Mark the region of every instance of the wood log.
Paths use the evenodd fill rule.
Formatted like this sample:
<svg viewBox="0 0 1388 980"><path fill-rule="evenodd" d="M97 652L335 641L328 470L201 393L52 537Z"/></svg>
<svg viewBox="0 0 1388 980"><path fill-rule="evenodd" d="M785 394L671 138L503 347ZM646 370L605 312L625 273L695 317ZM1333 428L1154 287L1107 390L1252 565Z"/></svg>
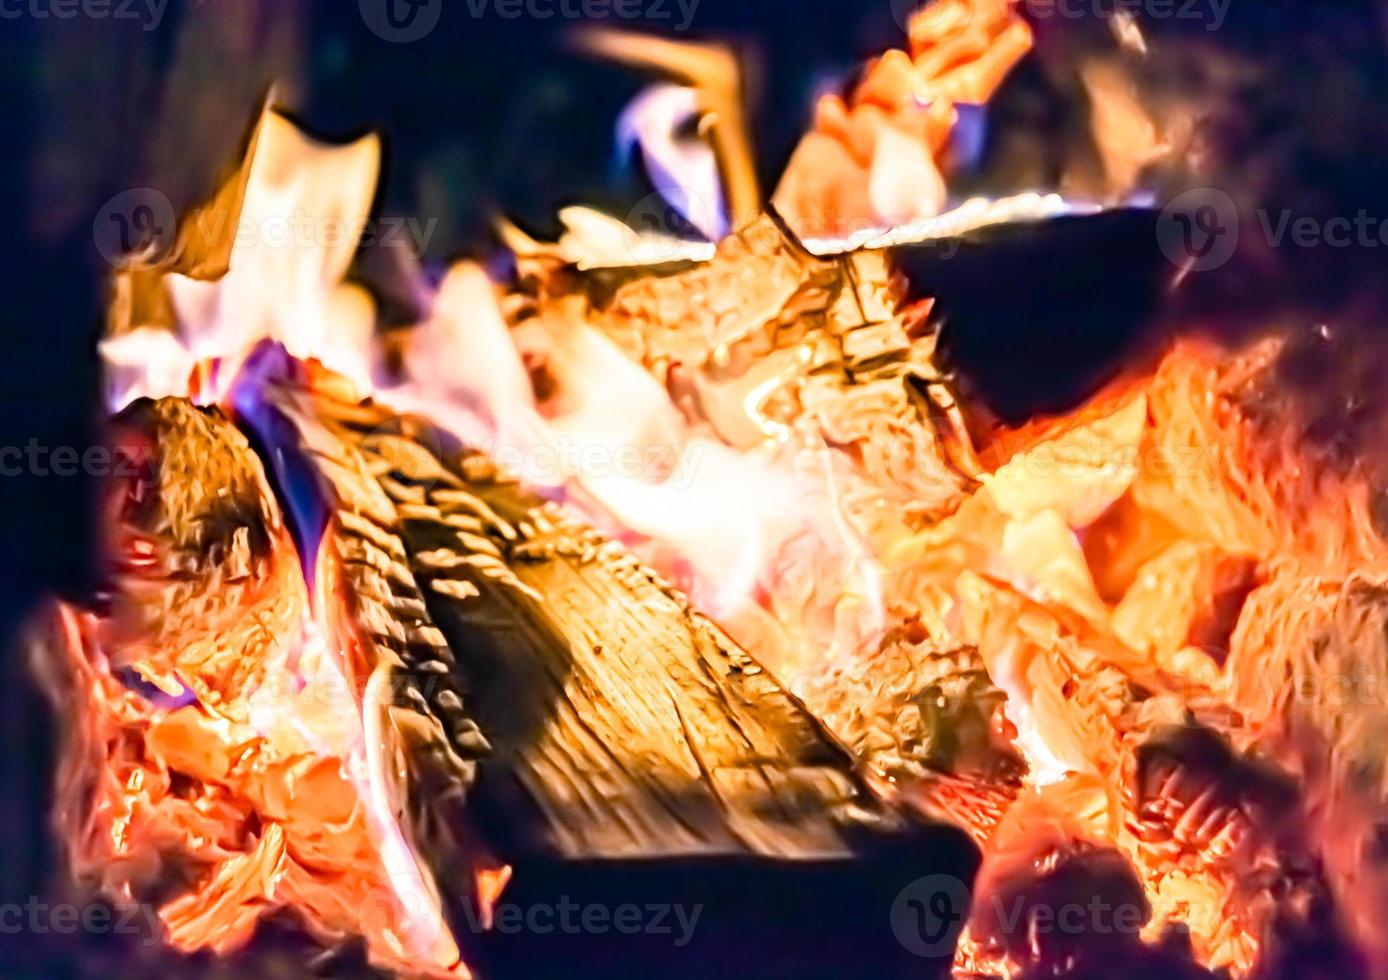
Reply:
<svg viewBox="0 0 1388 980"><path fill-rule="evenodd" d="M496 750L482 765L476 805L491 814L508 850L569 860L722 857L756 857L803 861L852 858L855 837L898 820L875 803L847 751L745 651L622 548L519 485L476 452L442 450L442 438L426 424L369 406L355 406L316 397L311 414L332 421L344 441L354 442L397 510L407 553L433 616L472 678L477 718Z"/></svg>
<svg viewBox="0 0 1388 980"><path fill-rule="evenodd" d="M879 645L864 650L851 662L806 674L801 692L807 707L839 737L862 763L901 792L904 798L920 811L964 829L980 845L986 841L1020 792L1027 765L1006 737L1002 714L1006 697L989 676L976 647L944 649L932 641L918 621L889 630Z"/></svg>
<svg viewBox="0 0 1388 980"><path fill-rule="evenodd" d="M393 705L404 711L414 710L422 719L436 719L441 727L426 740L441 751L448 747L459 756L449 764L463 784L471 781L472 760L487 752L487 742L463 706L468 680L444 637L434 625L408 561L396 508L370 471L362 455L310 411L311 407L291 384L270 385L252 398L240 399L238 418L255 433L262 453L270 460L303 552L311 557L321 587L330 587L365 649L359 652L358 670L368 672L383 660L394 664ZM280 362L270 368L291 374L299 368L277 348L266 348L267 356ZM417 720L408 723L422 737L430 726Z"/></svg>
<svg viewBox="0 0 1388 980"><path fill-rule="evenodd" d="M932 815L883 801L842 746L744 651L620 547L518 486L483 457L457 448L422 421L330 396L320 381L302 377L268 389L267 400L292 423L319 469L346 486L359 484L362 470L341 463L356 454L390 500L399 523L373 518L374 527L400 537L416 581L468 680L469 706L493 746L468 797L468 822L514 873L501 901L518 908L578 906L698 907L703 915L687 946L664 937L480 930L473 907L448 894L454 928L479 970L496 975L528 975L561 958L602 975L703 977L724 970L807 975L837 976L862 968L884 977L922 976L922 964L892 936L892 901L911 880L934 873L970 880L978 854L966 835ZM943 958L924 975L944 972Z"/></svg>
<svg viewBox="0 0 1388 980"><path fill-rule="evenodd" d="M108 508L116 582L107 604L102 640L111 651L112 666L187 687L199 701L217 710L234 709L240 692L264 681L267 657L303 612L302 577L292 542L257 458L245 440L220 413L201 411L182 399L139 400L115 418L118 481Z"/></svg>
<svg viewBox="0 0 1388 980"><path fill-rule="evenodd" d="M453 903L453 924L479 969L497 975L531 975L561 960L593 975L703 977L723 971L829 977L865 970L882 977L944 976L947 958L923 964L893 937L892 903L911 880L936 873L970 881L979 860L969 837L944 821L879 796L838 741L746 652L623 549L512 480L481 455L456 448L427 424L374 407L327 400L319 394L304 414L330 423L340 440L359 451L396 508L408 557L433 617L469 675L470 707L494 748L480 762L468 810L482 837L515 870L502 901L520 909L580 906L701 909L702 917L688 944L672 945L669 936L478 930L473 916Z"/></svg>
<svg viewBox="0 0 1388 980"><path fill-rule="evenodd" d="M300 382L307 367L288 357L281 347L267 346L253 354L250 369L258 387L237 392L238 420L254 433L258 449L268 460L318 589L332 595L327 607L343 617L336 634L345 637L356 691L364 691L378 665L389 665L389 684L382 697L396 750L394 765L408 776L400 794L402 818L421 857L448 895L480 908L479 871L497 868L488 851L478 842L466 810L466 795L475 780L477 761L491 749L468 708L468 674L433 621L409 563L397 509L369 469L366 458L333 427L319 419ZM315 373L319 384L342 383L327 371Z"/></svg>

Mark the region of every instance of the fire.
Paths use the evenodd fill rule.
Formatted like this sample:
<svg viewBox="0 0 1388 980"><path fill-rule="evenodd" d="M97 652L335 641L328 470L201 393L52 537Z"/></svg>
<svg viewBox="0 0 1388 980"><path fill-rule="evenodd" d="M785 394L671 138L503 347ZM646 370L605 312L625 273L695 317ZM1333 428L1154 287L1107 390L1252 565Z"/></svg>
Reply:
<svg viewBox="0 0 1388 980"><path fill-rule="evenodd" d="M247 942L264 911L279 906L295 908L310 931L329 943L364 930L375 954L386 964L422 963L432 975L463 975L456 946L439 918L428 875L420 871L394 815L398 806L386 776L396 765L380 756L395 740L383 734L385 663L362 679L347 636L320 590L311 595L289 535L245 443L227 424L167 401L131 420L154 445L150 484L135 482L120 503L123 554L135 558L104 615L59 607L62 662L47 665L76 719L59 811L74 867L121 901L144 900L172 876L186 876L194 887L159 906L167 941L177 949L229 951ZM219 458L217 441L224 439L244 454L230 505L185 492L186 467ZM179 508L193 508L192 526L217 534L215 521L244 521L219 541L180 541L168 532ZM199 446L181 444L170 437L190 416L208 440ZM317 582L333 581L328 549L322 549ZM370 905L384 911L375 922L359 923L357 911Z"/></svg>
<svg viewBox="0 0 1388 980"><path fill-rule="evenodd" d="M436 884L404 819L412 785L405 745L448 736L401 720L395 687L404 661L360 626L353 573L333 534L372 509L291 452L283 427L302 425L315 452L330 457L300 400L324 392L423 416L626 543L741 642L854 752L891 801L963 825L985 854L955 969L1021 975L1057 950L996 920L992 898L1081 886L1087 868L1142 910L1139 940L1158 946L1182 932L1199 964L1249 976L1298 896L1328 897L1344 930L1385 965L1380 813L1388 781L1373 752L1384 723L1360 701L1298 698L1305 686L1380 677L1384 549L1365 473L1332 469L1305 447L1277 379L1278 341L1235 352L1192 341L1173 346L1150 377L1127 377L1070 414L1012 432L984 430L935 367L930 299L907 295L882 236L847 254L816 254L801 242L937 216L946 205L945 152L962 106L983 103L1032 42L1012 3L937 0L911 20L909 47L875 60L850 98L825 97L773 200L780 214L747 215L748 174L715 187L716 163L749 157L727 114L728 66L711 51L601 40L597 45L644 64L674 57L682 85L657 89L633 105L622 123L652 165L714 211L689 217L711 241L598 299L574 283L585 270L671 261L661 242L594 212L569 212L565 240L552 248L507 228L523 281L507 289L464 261L429 288L429 315L388 352L375 337L371 300L344 280L380 169L376 139L328 148L268 111L255 137L229 274L213 283L170 272L158 280L174 323L140 323L102 347L140 476L112 497L116 583L104 609L56 608L58 651L44 669L72 719L58 813L75 870L125 902L168 889L159 910L172 946L225 952L247 942L267 909L288 908L325 944L362 935L375 962L397 970L467 976ZM498 899L511 871L458 846L483 907ZM281 248L263 233L298 216L350 231ZM678 145L674 121L724 106L711 147ZM1268 873L1283 873L1294 896L1281 906L1261 893ZM166 413L179 413L204 442L181 443ZM454 776L468 764L439 748Z"/></svg>
<svg viewBox="0 0 1388 980"><path fill-rule="evenodd" d="M902 225L938 214L948 195L941 165L960 119L960 106L974 111L983 104L1032 45L1030 27L1015 13L1013 0L944 0L921 7L909 24L910 52L893 49L873 63L848 101L835 94L823 96L816 107L813 129L794 152L772 201L803 238L830 238L868 227Z"/></svg>
<svg viewBox="0 0 1388 980"><path fill-rule="evenodd" d="M233 950L247 941L266 906L283 905L297 908L311 931L330 942L357 930L356 910L372 898L379 904L418 898L399 886L407 876L419 877L393 829L376 820L381 801L358 785L369 765L361 750L365 742L342 707L349 691L310 620L301 621L294 675L304 687L290 694L269 684L252 689L248 696L204 710L158 706L130 691L114 676L99 621L65 608L59 613L70 660L61 667L86 680L70 707L85 722L68 749L73 753L62 816L76 871L94 876L112 896L132 903L176 868L193 876L197 888L160 906L167 942L179 949ZM446 973L458 955L443 936L432 949L394 950L397 963L423 954ZM272 658L264 667L289 674L283 661ZM374 937L389 943L395 938L382 927Z"/></svg>

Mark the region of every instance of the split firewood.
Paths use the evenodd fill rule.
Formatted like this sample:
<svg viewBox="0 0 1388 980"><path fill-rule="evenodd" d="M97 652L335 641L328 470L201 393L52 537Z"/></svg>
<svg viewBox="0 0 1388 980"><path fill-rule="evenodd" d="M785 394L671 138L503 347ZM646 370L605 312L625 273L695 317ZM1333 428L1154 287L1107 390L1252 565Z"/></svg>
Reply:
<svg viewBox="0 0 1388 980"><path fill-rule="evenodd" d="M460 755L451 764L464 786L472 780L473 760L485 754L488 745L461 702L466 697L467 677L442 634L433 624L405 552L399 515L358 451L312 414L288 379L308 369L273 346L255 354L258 377L267 381L274 369L284 373L286 380L266 386L254 399L239 400L239 420L255 432L273 464L278 480L298 493L290 502L299 537L315 557L317 574L326 574L339 602L367 648L359 651L358 670L367 674L382 662L391 663L400 674L395 703L438 721L431 743ZM346 383L325 371L316 371L318 385L330 378ZM265 361L279 362L267 370Z"/></svg>
<svg viewBox="0 0 1388 980"><path fill-rule="evenodd" d="M313 409L361 452L401 517L406 551L434 618L472 677L476 717L496 750L482 765L476 807L493 816L512 847L526 853L573 859L740 855L793 860L844 858L854 854L853 835L896 821L873 801L848 752L748 654L615 542L576 522L472 451L445 451L431 426L377 409L318 397Z"/></svg>
<svg viewBox="0 0 1388 980"><path fill-rule="evenodd" d="M1388 774L1381 749L1386 723L1381 707L1388 661L1388 587L1380 573L1365 573L1338 580L1299 575L1283 566L1247 597L1247 613L1232 637L1227 666L1233 703L1247 719L1246 743L1254 750L1284 761L1299 780L1313 820L1309 833L1320 843L1318 859L1324 863L1344 925L1359 947L1388 955L1383 911L1388 890L1388 862L1383 857L1381 816L1388 801ZM1334 924L1328 915L1323 930Z"/></svg>
<svg viewBox="0 0 1388 980"><path fill-rule="evenodd" d="M242 435L218 413L200 411L182 399L139 402L113 420L120 471L107 507L114 527L112 546L117 581L104 612L100 638L116 671L128 671L174 699L185 689L201 704L235 713L237 721L247 719L240 694L263 683L275 648L292 631L303 611L305 594L296 551L258 459Z"/></svg>
<svg viewBox="0 0 1388 980"><path fill-rule="evenodd" d="M907 803L934 817L961 827L982 846L1021 791L1027 765L1014 748L1003 711L1006 695L993 683L976 648L941 649L918 621L890 630L880 643L849 662L809 673L797 687L806 704L892 792L899 792Z"/></svg>
<svg viewBox="0 0 1388 980"><path fill-rule="evenodd" d="M311 369L269 345L253 356L252 372L265 383L253 398L239 399L240 421L255 432L282 485L298 492L290 502L299 536L314 553L320 589L331 589L330 609L341 610L360 688L381 664L390 665L389 688L383 695L383 706L402 746L396 764L410 776L401 804L415 839L425 844L424 856L452 898L468 900L475 909L488 908L490 882L507 873L478 842L464 810L465 794L474 780L476 764L491 748L467 707L467 673L432 620L406 555L400 516L357 449L340 439L331 427L317 419L291 379ZM317 384L346 382L327 371L314 371Z"/></svg>

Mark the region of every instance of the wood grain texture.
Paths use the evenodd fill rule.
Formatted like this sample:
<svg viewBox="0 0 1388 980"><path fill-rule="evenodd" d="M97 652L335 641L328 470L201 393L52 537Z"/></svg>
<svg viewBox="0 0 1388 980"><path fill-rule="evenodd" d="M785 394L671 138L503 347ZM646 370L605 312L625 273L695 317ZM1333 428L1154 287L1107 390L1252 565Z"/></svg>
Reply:
<svg viewBox="0 0 1388 980"><path fill-rule="evenodd" d="M527 853L573 859L628 859L735 856L800 860L845 858L854 855L853 834L892 820L869 797L850 756L794 698L688 601L621 547L520 486L479 454L438 450L439 438L425 425L370 408L337 405L335 420L360 438L360 450L397 509L409 558L434 618L471 676L476 716L496 751L480 765L480 805L504 817L506 843ZM319 415L335 414L319 400Z"/></svg>

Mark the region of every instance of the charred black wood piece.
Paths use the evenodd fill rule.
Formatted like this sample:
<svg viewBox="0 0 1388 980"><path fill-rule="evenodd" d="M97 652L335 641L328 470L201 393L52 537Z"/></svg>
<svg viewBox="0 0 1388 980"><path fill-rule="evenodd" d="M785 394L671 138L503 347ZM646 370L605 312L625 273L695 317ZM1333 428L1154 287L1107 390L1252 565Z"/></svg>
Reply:
<svg viewBox="0 0 1388 980"><path fill-rule="evenodd" d="M446 740L435 748L457 754L450 764L464 784L472 781L473 761L488 750L487 742L466 710L466 671L460 668L449 645L431 619L403 545L401 517L356 447L342 440L334 428L318 419L304 390L287 381L269 383L253 402L243 402L240 420L253 431L273 469L302 550L312 556L314 577L326 575L333 590L368 649L360 668L369 670L383 657L394 661L392 696L395 707L441 723ZM297 367L286 360L283 368L291 374Z"/></svg>
<svg viewBox="0 0 1388 980"><path fill-rule="evenodd" d="M302 548L312 556L317 589L330 591L334 608L341 610L352 642L349 657L354 687L362 690L378 665L389 664L389 688L382 696L407 778L402 799L403 814L421 856L448 891L476 905L477 868L490 863L490 856L479 848L467 811L467 797L476 777L477 763L491 748L471 713L466 671L433 621L408 559L400 514L368 467L367 458L335 428L316 417L312 400L294 378L303 366L282 357L280 349L266 348L258 354L266 382L253 398L239 400L241 422L254 431L261 452L270 460Z"/></svg>

